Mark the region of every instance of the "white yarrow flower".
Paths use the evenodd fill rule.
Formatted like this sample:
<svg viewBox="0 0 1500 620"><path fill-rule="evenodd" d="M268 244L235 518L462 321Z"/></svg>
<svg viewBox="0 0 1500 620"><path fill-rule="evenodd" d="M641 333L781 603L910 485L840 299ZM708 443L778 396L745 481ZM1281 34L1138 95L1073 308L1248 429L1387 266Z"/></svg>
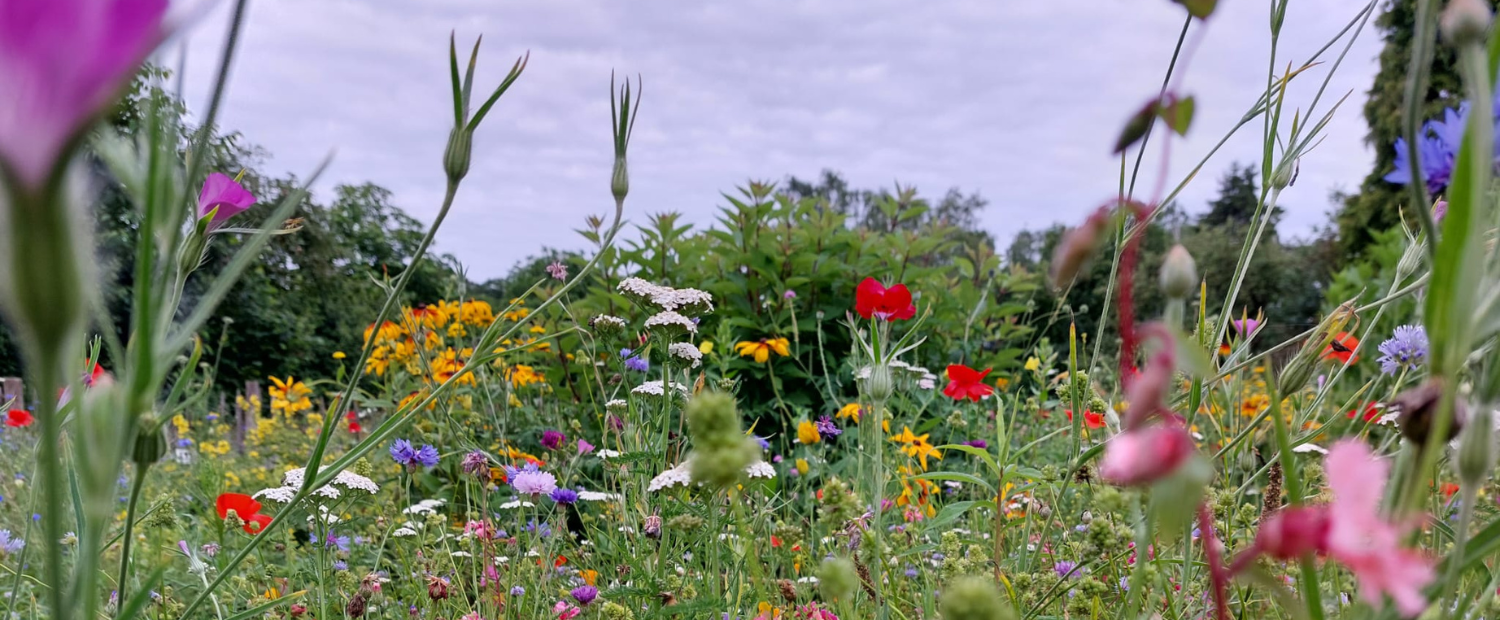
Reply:
<svg viewBox="0 0 1500 620"><path fill-rule="evenodd" d="M402 514L436 514L438 508L444 505L446 501L439 499L425 499L404 509Z"/></svg>
<svg viewBox="0 0 1500 620"><path fill-rule="evenodd" d="M682 342L669 344L668 351L671 356L687 361L691 362L691 367L695 368L699 366L701 361L702 353L697 347L690 343Z"/></svg>
<svg viewBox="0 0 1500 620"><path fill-rule="evenodd" d="M665 310L648 318L644 324L647 329L655 329L671 331L682 330L688 333L696 333L697 325L689 318L675 311Z"/></svg>
<svg viewBox="0 0 1500 620"><path fill-rule="evenodd" d="M643 383L632 390L632 393L636 394L652 396L665 396L662 380L652 380ZM671 387L685 396L688 392L688 387L678 382L672 382Z"/></svg>
<svg viewBox="0 0 1500 620"><path fill-rule="evenodd" d="M578 499L581 501L616 501L622 499L621 495L594 491L578 491Z"/></svg>
<svg viewBox="0 0 1500 620"><path fill-rule="evenodd" d="M684 462L660 474L651 480L648 486L648 491L652 492L676 486L686 486L691 482L690 465L690 461L684 461Z"/></svg>
<svg viewBox="0 0 1500 620"><path fill-rule="evenodd" d="M764 461L756 461L745 468L744 472L748 478L765 478L769 479L777 477L774 467L770 464Z"/></svg>
<svg viewBox="0 0 1500 620"><path fill-rule="evenodd" d="M297 487L284 486L264 489L253 494L252 497L257 498L263 497L269 500L281 503L290 503L295 496L297 491Z"/></svg>

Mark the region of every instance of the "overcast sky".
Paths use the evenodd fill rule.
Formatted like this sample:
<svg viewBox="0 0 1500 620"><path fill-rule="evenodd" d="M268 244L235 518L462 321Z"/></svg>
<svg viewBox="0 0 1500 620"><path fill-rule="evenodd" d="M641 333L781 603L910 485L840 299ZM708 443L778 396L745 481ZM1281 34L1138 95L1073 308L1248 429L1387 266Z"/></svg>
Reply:
<svg viewBox="0 0 1500 620"><path fill-rule="evenodd" d="M644 223L646 214L673 209L700 226L710 224L726 193L750 179L809 178L826 168L840 171L858 188L910 184L931 197L955 186L990 199L981 223L1004 243L1023 228L1075 221L1116 192L1119 164L1109 151L1123 121L1157 91L1183 20L1183 9L1167 0L866 0L693 2L576 0L253 0L233 75L222 123L271 153L266 173L307 175L329 151L337 152L316 197L326 199L333 184L372 181L393 190L398 206L428 222L443 197L441 155L451 121L446 62L448 32L456 30L461 49L483 34L476 92L497 84L516 57L530 50L530 66L474 138L474 164L436 246L464 261L476 281L505 274L514 263L546 247L583 248L575 232L586 215L609 211L610 129L607 92L611 69L645 76L645 97L631 150L630 219ZM1177 89L1197 98L1198 115L1187 138L1172 143L1168 186L1179 182L1244 113L1265 87L1269 47L1267 0L1221 0ZM1360 111L1377 66L1380 41L1369 23L1330 83L1318 114L1347 93L1320 146L1302 161L1300 179L1284 196L1283 234L1304 235L1327 219L1330 190L1355 189L1373 161ZM1338 33L1363 6L1365 0L1292 0L1276 64L1300 63ZM204 103L228 11L220 5L189 35L186 80L190 107ZM1229 141L1182 195L1187 210L1201 212L1229 163L1259 161L1259 119ZM1289 104L1305 111L1343 42L1319 66L1293 82ZM1157 177L1159 151L1153 149L1144 174L1147 195Z"/></svg>

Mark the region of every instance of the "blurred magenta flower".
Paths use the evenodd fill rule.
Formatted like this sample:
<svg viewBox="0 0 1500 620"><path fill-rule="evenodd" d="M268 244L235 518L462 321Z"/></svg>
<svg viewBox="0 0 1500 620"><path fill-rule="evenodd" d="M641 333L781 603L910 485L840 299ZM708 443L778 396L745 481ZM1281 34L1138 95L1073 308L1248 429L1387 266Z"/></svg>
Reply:
<svg viewBox="0 0 1500 620"><path fill-rule="evenodd" d="M162 20L168 0L0 0L0 167L24 190L37 191L48 181L72 143L95 115L107 107L162 37Z"/></svg>
<svg viewBox="0 0 1500 620"><path fill-rule="evenodd" d="M1181 426L1153 425L1121 433L1107 442L1104 455L1098 468L1104 479L1122 486L1136 486L1147 485L1170 475L1186 462L1195 449L1191 436Z"/></svg>
<svg viewBox="0 0 1500 620"><path fill-rule="evenodd" d="M1247 335L1254 332L1259 326L1261 322L1256 319L1247 318L1245 319L1239 319L1232 321L1232 325L1236 332L1241 335Z"/></svg>
<svg viewBox="0 0 1500 620"><path fill-rule="evenodd" d="M212 224L218 224L248 209L256 203L257 198L232 178L222 173L215 172L209 174L202 187L198 202L198 217L203 217L214 212Z"/></svg>

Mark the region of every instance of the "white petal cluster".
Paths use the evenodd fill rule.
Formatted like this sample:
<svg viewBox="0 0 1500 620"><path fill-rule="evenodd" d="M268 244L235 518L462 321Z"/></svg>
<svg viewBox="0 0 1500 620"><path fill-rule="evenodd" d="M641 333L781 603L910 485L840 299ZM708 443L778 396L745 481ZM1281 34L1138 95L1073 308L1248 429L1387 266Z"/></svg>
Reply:
<svg viewBox="0 0 1500 620"><path fill-rule="evenodd" d="M697 325L689 318L675 311L667 310L656 314L648 318L645 322L645 328L672 331L681 330L691 333L696 333Z"/></svg>
<svg viewBox="0 0 1500 620"><path fill-rule="evenodd" d="M438 508L442 507L446 501L439 499L424 499L404 509L402 514L436 514Z"/></svg>
<svg viewBox="0 0 1500 620"><path fill-rule="evenodd" d="M604 404L607 411L622 411L628 408L628 402L623 399L613 399Z"/></svg>
<svg viewBox="0 0 1500 620"><path fill-rule="evenodd" d="M764 478L769 479L777 477L774 467L770 464L764 461L756 461L745 468L745 474L750 478Z"/></svg>
<svg viewBox="0 0 1500 620"><path fill-rule="evenodd" d="M607 460L613 458L617 458L622 455L619 451L608 449L600 449L595 452L595 455L602 460Z"/></svg>
<svg viewBox="0 0 1500 620"><path fill-rule="evenodd" d="M589 324L596 329L612 330L619 331L624 330L628 323L623 319L613 315L596 315Z"/></svg>
<svg viewBox="0 0 1500 620"><path fill-rule="evenodd" d="M280 503L290 503L295 496L297 491L296 487L285 486L263 489L253 494L252 497L257 498L263 498Z"/></svg>
<svg viewBox="0 0 1500 620"><path fill-rule="evenodd" d="M594 491L580 491L577 498L581 501L617 501L623 498L621 495Z"/></svg>
<svg viewBox="0 0 1500 620"><path fill-rule="evenodd" d="M523 507L535 507L534 503L517 499L500 504L499 509L515 509Z"/></svg>
<svg viewBox="0 0 1500 620"><path fill-rule="evenodd" d="M661 397L665 395L662 380L647 381L632 389L632 393L636 394ZM688 388L683 384L676 382L672 382L671 385L674 390L684 395L688 393Z"/></svg>
<svg viewBox="0 0 1500 620"><path fill-rule="evenodd" d="M678 311L709 312L713 310L712 295L704 291L690 288L680 289L652 283L637 277L624 279L617 287L619 291L635 298L639 301L652 304L666 311Z"/></svg>
<svg viewBox="0 0 1500 620"><path fill-rule="evenodd" d="M687 361L691 362L691 367L695 368L700 365L702 354L699 348L690 343L684 342L673 343L668 346L668 353L672 356Z"/></svg>
<svg viewBox="0 0 1500 620"><path fill-rule="evenodd" d="M684 462L658 475L648 484L648 491L653 492L675 486L686 486L691 482L690 461Z"/></svg>

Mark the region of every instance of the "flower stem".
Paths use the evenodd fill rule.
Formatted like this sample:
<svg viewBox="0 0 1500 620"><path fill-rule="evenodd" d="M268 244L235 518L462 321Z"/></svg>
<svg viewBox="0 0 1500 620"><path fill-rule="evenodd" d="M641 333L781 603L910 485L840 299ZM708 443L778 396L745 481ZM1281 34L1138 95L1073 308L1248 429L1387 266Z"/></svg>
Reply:
<svg viewBox="0 0 1500 620"><path fill-rule="evenodd" d="M121 540L121 554L119 574L117 581L118 599L123 607L123 602L128 600L128 581L130 566L130 556L133 539L133 531L139 496L144 486L150 464L138 463L132 484L127 506L124 528Z"/></svg>

